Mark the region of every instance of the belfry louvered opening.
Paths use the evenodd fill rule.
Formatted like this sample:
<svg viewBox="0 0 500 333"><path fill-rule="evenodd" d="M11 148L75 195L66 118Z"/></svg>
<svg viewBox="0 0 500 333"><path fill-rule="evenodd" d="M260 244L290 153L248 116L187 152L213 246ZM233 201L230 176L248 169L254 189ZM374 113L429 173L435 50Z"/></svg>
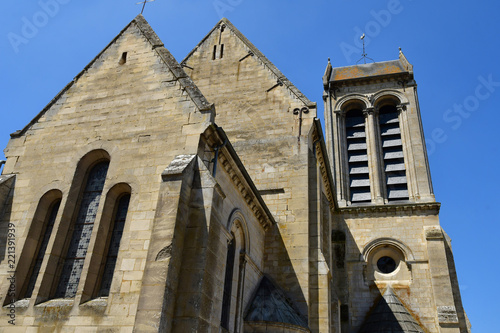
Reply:
<svg viewBox="0 0 500 333"><path fill-rule="evenodd" d="M400 200L404 200L409 199L403 149L400 127L397 108L392 105L387 105L380 108L379 113L379 118L382 150L387 192L387 197L389 201Z"/></svg>
<svg viewBox="0 0 500 333"><path fill-rule="evenodd" d="M362 111L359 109L354 109L347 112L346 117L346 132L347 154L349 170L349 178L350 198L352 203L358 203L369 202L371 201L369 173L366 138L365 123L365 118Z"/></svg>

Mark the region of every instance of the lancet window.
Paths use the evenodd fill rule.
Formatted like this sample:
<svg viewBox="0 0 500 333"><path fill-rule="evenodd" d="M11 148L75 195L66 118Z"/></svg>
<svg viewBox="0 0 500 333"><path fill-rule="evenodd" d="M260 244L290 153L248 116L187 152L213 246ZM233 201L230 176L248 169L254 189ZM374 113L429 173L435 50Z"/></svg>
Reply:
<svg viewBox="0 0 500 333"><path fill-rule="evenodd" d="M71 298L75 296L80 279L96 216L109 165L109 161L103 161L93 166L88 175L84 192L83 192L76 220L73 226L72 235L63 265L55 295L56 298Z"/></svg>
<svg viewBox="0 0 500 333"><path fill-rule="evenodd" d="M232 234L232 238L228 244L225 275L224 284L223 301L222 305L221 326L228 330L229 328L230 314L231 306L232 290L233 274L235 257L236 247L234 234Z"/></svg>
<svg viewBox="0 0 500 333"><path fill-rule="evenodd" d="M32 267L26 287L23 293L25 298L31 298L35 285L37 279L40 271L50 237L52 233L53 228L59 208L60 204L60 199L58 199L51 204L41 232L41 238L31 266Z"/></svg>
<svg viewBox="0 0 500 333"><path fill-rule="evenodd" d="M114 221L111 227L111 236L108 245L106 260L104 266L99 294L102 297L109 295L113 274L116 265L121 239L122 237L130 199L130 194L124 194L117 200L114 216Z"/></svg>

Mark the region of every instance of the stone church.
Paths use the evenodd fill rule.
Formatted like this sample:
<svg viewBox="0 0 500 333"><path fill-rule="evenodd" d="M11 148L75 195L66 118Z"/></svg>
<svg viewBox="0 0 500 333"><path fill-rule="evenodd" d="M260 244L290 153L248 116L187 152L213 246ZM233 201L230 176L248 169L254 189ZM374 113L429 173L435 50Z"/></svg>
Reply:
<svg viewBox="0 0 500 333"><path fill-rule="evenodd" d="M434 198L412 66L401 51L397 60L336 68L328 61L323 79L325 133L317 117L318 106L301 93L254 45L226 19L222 19L179 64L169 52L141 14L134 19L24 128L12 134L5 151L6 159L0 179L0 298L2 303L1 332L461 332L471 332L462 304L449 238L440 226L438 217L440 205Z"/></svg>

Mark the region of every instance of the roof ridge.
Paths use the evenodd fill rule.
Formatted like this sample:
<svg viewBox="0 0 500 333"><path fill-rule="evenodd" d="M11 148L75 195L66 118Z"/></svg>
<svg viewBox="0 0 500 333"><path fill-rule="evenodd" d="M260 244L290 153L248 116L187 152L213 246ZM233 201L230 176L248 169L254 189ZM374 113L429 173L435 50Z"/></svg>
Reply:
<svg viewBox="0 0 500 333"><path fill-rule="evenodd" d="M312 108L316 108L316 103L311 101L288 79L266 56L252 43L247 39L243 33L239 30L226 18L223 18L217 22L217 23L205 36L186 56L180 63L184 64L199 47L200 45L204 43L211 34L223 23L249 48L254 55L258 57L261 62L275 75L277 76L278 80L284 84L293 94L307 106Z"/></svg>
<svg viewBox="0 0 500 333"><path fill-rule="evenodd" d="M346 66L332 67L333 69L337 69L351 67L362 66L375 64L379 64L393 62L400 62L400 60L398 59L393 59L393 60L375 61L371 63L367 63L359 64L350 65Z"/></svg>
<svg viewBox="0 0 500 333"><path fill-rule="evenodd" d="M163 43L143 16L141 13L134 18L133 22L135 21L139 29L152 45L154 50L155 50L172 72L181 85L183 86L200 111L208 111L212 110L215 111L213 103L209 103L208 101L201 92L196 85L183 69L182 67L172 55L165 47Z"/></svg>
<svg viewBox="0 0 500 333"><path fill-rule="evenodd" d="M11 134L12 138L18 137L22 135L44 115L59 99L63 94L71 88L73 84L77 82L79 78L87 72L87 71L110 46L114 44L134 22L143 35L151 44L153 48L157 53L189 95L200 111L211 111L215 112L215 108L213 103L209 103L194 83L171 54L164 46L160 39L145 19L142 14L138 14L135 18L128 23L71 81L60 91L56 95L24 128Z"/></svg>

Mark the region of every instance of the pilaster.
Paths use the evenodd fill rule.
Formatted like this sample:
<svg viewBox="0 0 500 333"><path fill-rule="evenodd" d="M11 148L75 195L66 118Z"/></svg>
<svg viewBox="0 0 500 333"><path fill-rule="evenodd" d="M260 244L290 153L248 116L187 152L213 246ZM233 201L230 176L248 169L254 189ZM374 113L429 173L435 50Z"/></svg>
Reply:
<svg viewBox="0 0 500 333"><path fill-rule="evenodd" d="M348 162L346 158L347 154L344 137L346 137L345 128L345 114L339 110L335 110L332 117L334 121L333 127L334 131L333 149L334 153L333 160L334 158L335 172L335 177L337 180L336 185L337 199L340 206L346 206L349 199L348 180L349 182L348 169Z"/></svg>
<svg viewBox="0 0 500 333"><path fill-rule="evenodd" d="M377 130L375 112L375 108L369 107L362 111L365 117L365 128L367 147L368 164L370 172L370 185L372 200L372 204L384 204L384 191L382 170L381 163L381 154L379 148L378 139L379 135Z"/></svg>
<svg viewBox="0 0 500 333"><path fill-rule="evenodd" d="M425 235L427 242L431 280L434 297L434 301L436 308L437 321L439 325L440 332L445 333L460 333L459 320L455 306L455 302L449 272L450 271L446 255L445 242L444 234L439 226L425 227Z"/></svg>

